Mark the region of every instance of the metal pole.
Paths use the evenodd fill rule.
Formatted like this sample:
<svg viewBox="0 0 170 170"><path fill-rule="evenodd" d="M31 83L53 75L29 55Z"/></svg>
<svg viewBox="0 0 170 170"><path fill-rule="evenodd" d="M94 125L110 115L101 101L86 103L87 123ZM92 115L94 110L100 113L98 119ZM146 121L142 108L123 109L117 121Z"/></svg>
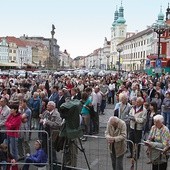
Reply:
<svg viewBox="0 0 170 170"><path fill-rule="evenodd" d="M120 76L120 50L119 52L119 66L118 64L119 68L118 66L118 72Z"/></svg>
<svg viewBox="0 0 170 170"><path fill-rule="evenodd" d="M158 60L160 57L160 36L161 36L160 32L157 32L158 36Z"/></svg>

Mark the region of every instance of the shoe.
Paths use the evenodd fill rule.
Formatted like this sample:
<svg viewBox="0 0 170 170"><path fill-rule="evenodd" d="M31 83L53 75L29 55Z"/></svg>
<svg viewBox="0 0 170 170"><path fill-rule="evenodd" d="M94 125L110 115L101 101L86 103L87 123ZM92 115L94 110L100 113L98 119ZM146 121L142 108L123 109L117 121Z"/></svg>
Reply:
<svg viewBox="0 0 170 170"><path fill-rule="evenodd" d="M103 115L105 115L105 113L103 112L100 113Z"/></svg>
<svg viewBox="0 0 170 170"><path fill-rule="evenodd" d="M87 141L87 137L82 137L81 140L83 141Z"/></svg>
<svg viewBox="0 0 170 170"><path fill-rule="evenodd" d="M128 155L127 158L132 158L132 155Z"/></svg>
<svg viewBox="0 0 170 170"><path fill-rule="evenodd" d="M93 134L98 134L100 132L95 131L91 134L95 135Z"/></svg>
<svg viewBox="0 0 170 170"><path fill-rule="evenodd" d="M153 162L149 161L148 160L147 164L151 164Z"/></svg>

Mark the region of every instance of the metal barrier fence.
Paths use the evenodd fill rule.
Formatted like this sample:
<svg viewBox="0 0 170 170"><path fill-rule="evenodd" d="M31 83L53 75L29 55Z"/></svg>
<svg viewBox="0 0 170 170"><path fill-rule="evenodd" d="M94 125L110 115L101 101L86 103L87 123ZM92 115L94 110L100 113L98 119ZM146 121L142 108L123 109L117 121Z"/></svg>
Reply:
<svg viewBox="0 0 170 170"><path fill-rule="evenodd" d="M148 155L147 152L148 147L143 143L140 143L136 145L135 151L136 155L136 158L135 159L137 160L135 164L135 170L152 170L152 163L150 159L150 157L151 156L153 155L151 154L155 154L151 151L153 150L151 149L150 154L150 156ZM169 156L169 153L165 153L167 154L163 156L167 156L167 165L168 163L167 167L167 170L170 170L170 166L169 167L168 165L170 165L170 160L169 158L168 160ZM136 148L138 148L139 145L140 147L140 157L141 158L137 159L138 152L137 154L138 150ZM155 148L156 151L160 151L162 155L163 150L158 148ZM158 170L161 170L161 168L159 164L158 165Z"/></svg>
<svg viewBox="0 0 170 170"><path fill-rule="evenodd" d="M64 166L74 169L81 170L89 169L93 170L111 170L112 168L111 158L110 155L110 151L108 147L108 143L105 137L99 136L85 135L86 138L87 136L87 141L81 141L84 151L84 153L79 150L80 149L75 149L75 151L73 153L76 154L76 164L75 161L75 156L71 156L71 152L68 151L68 154L65 158L63 161L63 154L67 154L67 153L64 153L64 150L61 151L57 153L58 162L60 162L61 163L57 166L60 166L62 170L63 168L62 164L64 160L64 164L66 164ZM124 170L128 170L133 166L134 166L133 161L131 161L131 159L126 158L126 154L124 157L123 166L124 164ZM72 164L70 161L68 165L66 160L68 155L71 157L68 158L71 158ZM81 147L78 139L76 139L76 143L79 148L81 149ZM134 145L132 141L128 140L127 141L128 144L131 143L134 149ZM85 155L86 155L88 163L90 168L88 168L87 161L86 163ZM71 165L74 164L74 166Z"/></svg>
<svg viewBox="0 0 170 170"><path fill-rule="evenodd" d="M48 159L46 163L37 163L39 164L33 163L26 163L30 165L30 169L33 170L38 168L37 164L38 165L42 166L40 167L45 167L46 169L50 169L49 156L49 140L49 136L47 132L43 130L0 130L1 135L6 135L8 133L19 133L20 135L20 137L18 139L18 149L22 147L21 145L22 145L24 141L24 139L22 143L20 140L22 139L27 135L29 135L29 138L28 143L30 147L30 153L28 154L33 154L35 153L34 144L35 141L41 138L40 136L46 136L46 139L48 140L44 141L41 142L44 143L46 146L46 150ZM22 168L23 165L25 165L24 160L26 157L26 153L24 153L24 156L22 158L20 157L19 156L15 163L7 162L0 162L0 169L2 165L6 164L7 166L16 165L19 167L17 168ZM9 146L9 136L7 135L3 143ZM21 136L22 133L22 138Z"/></svg>
<svg viewBox="0 0 170 170"><path fill-rule="evenodd" d="M67 141L66 139L62 139L61 143L61 147L66 142L65 148L59 151L55 152L56 146L54 141L57 133L58 135L60 131L53 131L50 138L47 132L42 130L19 130L21 131L12 130L6 131L8 130L0 130L1 133L14 132L25 133L29 133L31 134L31 138L29 142L31 147L31 153L32 153L36 152L32 149L33 143L33 142L37 140L37 139L41 139L42 136L46 136L47 141L42 141L45 142L47 147L48 161L45 165L46 166L45 170L55 170L64 169L64 167L68 167L72 169L83 170L87 169L96 170L111 170L112 166L110 154L110 150L109 150L107 141L104 136L99 136L88 135L84 136L87 137L87 141L81 141L79 138L72 140ZM124 157L123 164L124 170L151 170L152 168L152 164L148 164L146 163L150 161L148 157L147 159L146 150L147 148L143 143L139 143L138 145L134 145L133 141L127 140L127 144L132 144L133 148L133 157L132 159L128 159L126 153ZM53 152L57 153L57 161L58 165L57 166L53 160ZM23 161L17 161L15 164L21 167L25 164ZM138 156L137 149L139 145L141 148L140 151L140 157L141 158L137 159L137 154ZM35 170L35 163L29 163L31 166L31 170ZM6 164L11 165L10 161ZM129 148L127 146L127 154L128 152ZM170 167L168 167L167 170L170 170ZM4 163L0 163L1 166ZM55 134L54 136L53 133L55 133ZM87 157L87 162L86 160ZM89 164L89 169L88 167Z"/></svg>

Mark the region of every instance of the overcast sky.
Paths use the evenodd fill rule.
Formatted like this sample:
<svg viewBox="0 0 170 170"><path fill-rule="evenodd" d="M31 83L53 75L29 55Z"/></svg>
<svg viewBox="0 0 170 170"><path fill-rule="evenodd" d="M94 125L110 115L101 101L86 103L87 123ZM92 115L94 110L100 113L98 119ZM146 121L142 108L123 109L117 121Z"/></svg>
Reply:
<svg viewBox="0 0 170 170"><path fill-rule="evenodd" d="M0 36L14 36L19 37L25 34L29 36L42 36L47 38L51 37L51 25L54 24L56 28L55 33L56 31L55 37L57 40L61 51L67 50L70 54L73 59L77 56L86 55L90 54L94 50L103 46L105 36L110 41L111 31L111 26L114 19L114 14L117 5L118 9L119 9L121 2L120 0L2 0L0 3L1 8L0 17L1 24L0 31ZM165 14L168 4L169 0L123 0L124 13L124 17L126 20L127 30L131 32L140 31L146 29L146 25L152 25L155 21L160 11L160 7L162 4L162 10Z"/></svg>

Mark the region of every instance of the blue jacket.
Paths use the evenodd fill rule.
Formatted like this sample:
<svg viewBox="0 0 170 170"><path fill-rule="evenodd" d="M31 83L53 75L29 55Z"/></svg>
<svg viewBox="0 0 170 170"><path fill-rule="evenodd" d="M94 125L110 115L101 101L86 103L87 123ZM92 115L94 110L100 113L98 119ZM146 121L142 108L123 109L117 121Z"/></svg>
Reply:
<svg viewBox="0 0 170 170"><path fill-rule="evenodd" d="M36 153L29 156L29 160L30 159L35 163L47 163L47 155L44 151L43 149L39 149L35 151L37 152Z"/></svg>

